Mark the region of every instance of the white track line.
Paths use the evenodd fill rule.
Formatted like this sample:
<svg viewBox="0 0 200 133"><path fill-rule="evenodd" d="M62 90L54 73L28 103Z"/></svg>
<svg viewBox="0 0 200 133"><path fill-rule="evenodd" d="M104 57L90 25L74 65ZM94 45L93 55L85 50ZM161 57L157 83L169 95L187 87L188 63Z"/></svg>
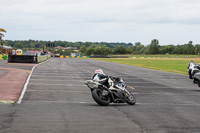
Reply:
<svg viewBox="0 0 200 133"><path fill-rule="evenodd" d="M46 85L53 86L53 85L57 86L61 85L60 86L64 85L62 86L77 86L75 87L79 86L77 87L81 86L80 87L86 86L88 85L81 84L81 85L67 84L53 84L45 83L47 84L43 83L28 83L31 85Z"/></svg>
<svg viewBox="0 0 200 133"><path fill-rule="evenodd" d="M27 87L30 80L30 78L32 74L34 69L35 69L35 67L43 63L45 63L47 61L40 63L36 65L32 68L31 73L29 75L24 86L23 89L17 102L17 104L21 104L22 101L23 100L24 95L27 89ZM47 60L48 61L48 60Z"/></svg>
<svg viewBox="0 0 200 133"><path fill-rule="evenodd" d="M70 80L62 80L48 79L34 79L32 78L29 80L34 81L62 81L69 82L69 81L71 82L76 81L74 82L79 82L84 83L84 81Z"/></svg>
<svg viewBox="0 0 200 133"><path fill-rule="evenodd" d="M61 76L47 76L49 75L45 76L35 75L31 75L34 77L46 77L44 78L49 77L55 77L53 78L60 77L67 77L68 79L69 75ZM71 79L76 78L83 78L81 77L70 77Z"/></svg>
<svg viewBox="0 0 200 133"><path fill-rule="evenodd" d="M198 104L192 103L175 103L177 104L169 103L137 103L136 101L136 106L141 106L139 105L143 106L141 105L146 106L146 105L153 106L151 105L160 106L164 106L162 105L167 106L198 106L199 108L200 104L196 103ZM42 104L40 103L44 104L42 103L49 103L47 104L52 103L58 103L73 104L97 104L97 103L90 101L92 102L76 101L25 101L25 103L37 103ZM113 105L128 105L127 103L110 103L111 107ZM131 106L129 105L129 107L133 107L135 106Z"/></svg>
<svg viewBox="0 0 200 133"><path fill-rule="evenodd" d="M91 93L91 92L87 90L83 91L75 91L61 90L49 90L45 89L47 90L44 89L42 90L27 90L27 92L42 92L43 91L48 92L46 91L53 92L67 92L70 93L68 92L75 93Z"/></svg>

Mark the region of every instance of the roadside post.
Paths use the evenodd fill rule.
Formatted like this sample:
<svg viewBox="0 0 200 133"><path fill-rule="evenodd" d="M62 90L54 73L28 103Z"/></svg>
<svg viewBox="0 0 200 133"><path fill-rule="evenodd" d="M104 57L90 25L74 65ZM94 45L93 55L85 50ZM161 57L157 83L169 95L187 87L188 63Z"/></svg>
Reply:
<svg viewBox="0 0 200 133"><path fill-rule="evenodd" d="M5 60L7 59L7 55L5 53L3 56L4 61Z"/></svg>
<svg viewBox="0 0 200 133"><path fill-rule="evenodd" d="M2 60L2 54L0 54L0 60Z"/></svg>

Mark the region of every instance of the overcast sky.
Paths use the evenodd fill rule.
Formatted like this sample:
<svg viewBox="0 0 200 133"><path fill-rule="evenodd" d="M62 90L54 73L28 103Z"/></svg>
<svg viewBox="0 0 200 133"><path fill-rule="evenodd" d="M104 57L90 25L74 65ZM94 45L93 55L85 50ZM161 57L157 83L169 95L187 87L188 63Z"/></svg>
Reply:
<svg viewBox="0 0 200 133"><path fill-rule="evenodd" d="M0 0L0 28L6 29L4 40L30 40L28 39L52 41L56 40L69 41L75 42L78 41L103 42L120 42L131 43L140 42L145 45L149 44L154 39L158 39L160 45L176 44L184 44L193 41L193 44L200 44L200 0Z"/></svg>

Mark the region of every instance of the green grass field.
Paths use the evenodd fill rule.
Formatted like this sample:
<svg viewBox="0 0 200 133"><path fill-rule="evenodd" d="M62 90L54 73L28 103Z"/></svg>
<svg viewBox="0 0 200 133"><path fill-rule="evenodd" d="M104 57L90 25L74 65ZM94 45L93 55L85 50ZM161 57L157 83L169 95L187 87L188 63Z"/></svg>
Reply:
<svg viewBox="0 0 200 133"><path fill-rule="evenodd" d="M40 56L42 55L38 56L38 63L40 63L46 61L48 58L52 58L51 57L49 54L47 59L47 56L45 55Z"/></svg>
<svg viewBox="0 0 200 133"><path fill-rule="evenodd" d="M172 54L166 55L162 54L162 55L157 54L155 55L134 55L128 54L130 55L113 55L111 56L115 58L116 57L156 57L160 58L158 57L163 58L193 58L200 57L200 55L176 55Z"/></svg>
<svg viewBox="0 0 200 133"><path fill-rule="evenodd" d="M147 58L149 59L144 58L140 59L141 58L132 59L134 58L120 58L122 59L116 58L93 58L93 60L98 60L112 62L124 64L129 65L140 67L142 67L152 69L164 71L176 73L183 74L187 75L187 68L189 61L193 60L196 63L200 62L200 58Z"/></svg>

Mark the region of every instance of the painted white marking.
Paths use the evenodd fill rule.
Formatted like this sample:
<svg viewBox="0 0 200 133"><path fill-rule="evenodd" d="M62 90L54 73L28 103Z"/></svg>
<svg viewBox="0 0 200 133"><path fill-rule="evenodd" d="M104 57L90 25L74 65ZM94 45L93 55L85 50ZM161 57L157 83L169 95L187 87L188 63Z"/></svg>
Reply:
<svg viewBox="0 0 200 133"><path fill-rule="evenodd" d="M132 93L130 94L137 95L166 95L177 96L181 96L179 95L181 94L176 93ZM183 95L186 96L199 96L199 94L194 94L196 93L192 94L182 93L181 95L183 96Z"/></svg>
<svg viewBox="0 0 200 133"><path fill-rule="evenodd" d="M38 83L30 83L28 84L41 85L48 85L48 86L52 85L50 86L55 85L60 85L63 86L61 85L68 86L88 86L86 85L81 85L69 84L50 84Z"/></svg>
<svg viewBox="0 0 200 133"><path fill-rule="evenodd" d="M140 85L142 86L136 85L138 86L132 85L133 87L137 89L137 87L138 87L142 88L140 87L145 88L172 88L170 87L165 86L167 87L164 86L146 86Z"/></svg>
<svg viewBox="0 0 200 133"><path fill-rule="evenodd" d="M88 102L79 102L77 103L82 103L83 104Z"/></svg>
<svg viewBox="0 0 200 133"><path fill-rule="evenodd" d="M46 76L36 75L32 75L32 77L40 77L44 78L53 77L57 78L55 77L67 77L71 79L76 78L84 78L82 77L69 77L69 75L63 76Z"/></svg>
<svg viewBox="0 0 200 133"><path fill-rule="evenodd" d="M70 82L68 81L72 82L72 81L84 83L84 81L75 80L71 80L65 79L67 80L62 80L48 79L32 79L32 78L29 80L33 80L38 81L36 80L43 81L63 81Z"/></svg>
<svg viewBox="0 0 200 133"><path fill-rule="evenodd" d="M149 78L145 78L133 77L120 77L123 79L147 79Z"/></svg>
<svg viewBox="0 0 200 133"><path fill-rule="evenodd" d="M126 84L131 83L155 83L153 82L148 82L150 81L146 82L148 81L138 82L133 82L135 81L131 82L125 82Z"/></svg>
<svg viewBox="0 0 200 133"><path fill-rule="evenodd" d="M176 104L170 103L137 103L135 104L142 105L160 105L173 106L200 106L200 104L190 103L174 103Z"/></svg>
<svg viewBox="0 0 200 133"><path fill-rule="evenodd" d="M77 104L86 104L90 103L91 104L96 102L89 102L75 101L24 101L27 103L67 103L72 104L70 103Z"/></svg>
<svg viewBox="0 0 200 133"><path fill-rule="evenodd" d="M44 89L42 90L26 90L27 92L31 92L42 91L46 91L44 92L49 91L62 92L66 92L79 93L87 93L85 92L90 93L91 93L91 92L87 90L83 91L75 91L61 90L50 90Z"/></svg>
<svg viewBox="0 0 200 133"><path fill-rule="evenodd" d="M25 93L27 89L27 87L30 80L30 78L32 74L34 69L35 69L36 66L40 65L40 64L45 63L43 62L36 65L32 68L31 73L29 75L28 78L27 78L26 83L24 85L23 89L20 96L17 102L18 104L21 104L22 101ZM48 60L47 60L48 61ZM46 62L46 61L45 62Z"/></svg>
<svg viewBox="0 0 200 133"><path fill-rule="evenodd" d="M70 74L88 74L84 72L70 72L56 71L49 71L51 70L47 71L43 71L39 72L39 70L35 70L37 71L33 73L38 74L48 74L57 73Z"/></svg>
<svg viewBox="0 0 200 133"><path fill-rule="evenodd" d="M37 104L42 103L49 103L47 104L52 103L60 103L75 104L97 104L96 102L92 102L76 101L26 101L23 103L39 103ZM186 103L175 103L177 104L169 103L137 103L136 101L136 106L139 105L153 105L164 106L162 105L167 106L200 106L200 104ZM119 105L123 105L127 104L128 105L127 103L110 103L110 105L117 105L115 104ZM128 107L132 107L134 106L130 106Z"/></svg>

